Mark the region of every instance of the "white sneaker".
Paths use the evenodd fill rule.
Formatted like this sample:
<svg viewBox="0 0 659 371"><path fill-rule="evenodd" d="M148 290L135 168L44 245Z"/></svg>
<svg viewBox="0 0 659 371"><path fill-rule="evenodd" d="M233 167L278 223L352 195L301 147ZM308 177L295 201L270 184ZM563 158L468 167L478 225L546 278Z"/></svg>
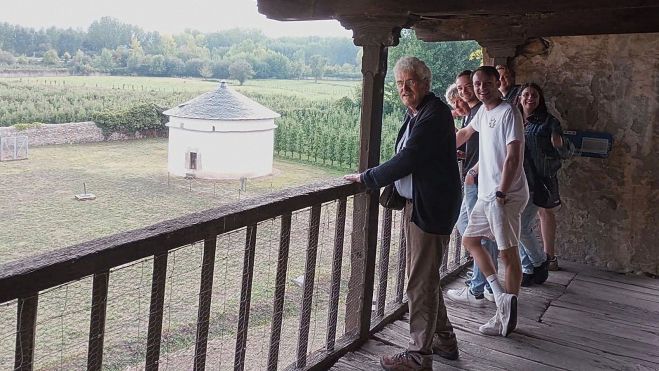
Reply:
<svg viewBox="0 0 659 371"><path fill-rule="evenodd" d="M486 288L485 287L483 294L485 299L486 299L491 302L495 302L494 294L491 292Z"/></svg>
<svg viewBox="0 0 659 371"><path fill-rule="evenodd" d="M477 298L471 293L468 287L461 289L452 289L448 290L447 295L450 299L454 301L472 306L478 307L482 307L488 304L483 297Z"/></svg>
<svg viewBox="0 0 659 371"><path fill-rule="evenodd" d="M505 293L500 296L499 300L499 304L498 311L501 317L500 319L502 327L501 328L501 335L505 337L509 334L516 328L517 320L517 296L510 294Z"/></svg>
<svg viewBox="0 0 659 371"><path fill-rule="evenodd" d="M486 335L493 336L501 336L502 325L500 319L500 314L498 308L497 311L493 317L486 323L480 326L479 329L480 332Z"/></svg>

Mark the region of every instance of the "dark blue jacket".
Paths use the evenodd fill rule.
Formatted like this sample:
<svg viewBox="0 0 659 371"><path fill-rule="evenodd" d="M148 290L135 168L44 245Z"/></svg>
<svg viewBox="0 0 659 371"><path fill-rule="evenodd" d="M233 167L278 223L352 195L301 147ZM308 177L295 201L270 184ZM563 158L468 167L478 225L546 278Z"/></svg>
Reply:
<svg viewBox="0 0 659 371"><path fill-rule="evenodd" d="M560 121L546 111L539 111L533 113L525 120L525 150L524 167L527 177L527 181L531 190L534 185L535 177L537 176L549 178L555 177L561 166L561 161L558 152L553 146L551 140L552 133L562 135L562 130Z"/></svg>
<svg viewBox="0 0 659 371"><path fill-rule="evenodd" d="M429 93L422 101L414 118L407 114L396 141L396 147L408 125L410 125L410 133L405 147L388 161L376 167L369 169L362 174L362 181L368 188L375 189L385 186L412 173L413 195L413 207L412 220L419 228L428 233L446 235L451 234L459 213L461 202L461 186L456 154L455 129L449 107L433 94Z"/></svg>

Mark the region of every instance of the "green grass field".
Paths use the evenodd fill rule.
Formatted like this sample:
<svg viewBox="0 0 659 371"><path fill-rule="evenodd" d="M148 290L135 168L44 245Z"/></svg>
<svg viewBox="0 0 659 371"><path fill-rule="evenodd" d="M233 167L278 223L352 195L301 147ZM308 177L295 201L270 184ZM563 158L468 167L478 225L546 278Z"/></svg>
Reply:
<svg viewBox="0 0 659 371"><path fill-rule="evenodd" d="M239 191L239 181L186 180L167 176L166 167L167 141L162 139L148 140L40 147L31 149L29 160L0 163L0 218L4 221L0 241L0 264L92 239L150 225L157 222L288 187L340 176L344 172L276 159L273 175L247 181L246 192ZM35 369L82 369L85 363L86 340L89 323L91 278L84 279L40 293ZM126 369L144 360L152 259L146 259L111 270L105 345L106 350L105 369ZM162 351L171 367L184 364L188 367L194 343L197 300L203 245L195 244L172 251L169 255ZM240 299L240 283L245 232L240 230L218 237L210 335L213 362L227 369L232 358L237 310ZM257 368L265 367L272 309L273 286L278 246L278 220L259 223L250 326L248 364ZM316 307L326 302L332 254L334 209L331 203L324 208L320 235L317 277ZM308 209L294 213L287 283L303 273L308 223ZM287 289L285 317L288 324L284 330L282 365L293 361L301 290L291 283ZM0 365L9 364L13 356L16 314L15 302L0 304ZM320 347L324 336L324 310L320 310L311 334L313 350ZM74 200L74 195L83 191L83 183L98 199L84 202ZM349 249L345 249L345 259L349 259Z"/></svg>
<svg viewBox="0 0 659 371"><path fill-rule="evenodd" d="M30 148L29 160L0 163L0 232L0 264L100 237L150 225L157 222L288 187L341 176L345 171L276 158L272 176L248 180L246 192L240 191L239 181L187 180L166 175L167 143L165 139L144 140ZM87 277L40 293L34 369L84 369L89 325L91 278ZM152 259L146 259L111 270L108 300L108 319L106 327L104 369L138 369L144 358L151 282ZM81 101L69 101L74 90L77 99L95 100L110 95L120 104L147 97L194 96L217 86L217 82L177 79L99 77L68 77L13 80L0 79L0 97L13 98L12 83L21 85L27 99L41 97L44 107L52 106L51 100L62 98L62 106L78 106ZM194 342L200 270L203 247L198 242L169 253L161 366L171 369L190 368ZM218 237L209 342L209 369L232 369L243 260L244 229ZM279 235L278 219L259 222L246 369L264 369L267 358ZM302 290L291 281L304 273L309 210L302 210L293 214L284 314L280 368L294 361ZM322 211L309 350L323 347L333 244L334 203L328 203ZM235 88L246 93L250 89L261 96L293 97L294 103L306 99L322 102L352 95L358 82L322 81L268 81L247 81L245 86ZM16 303L0 303L0 365L11 364L15 347ZM351 252L347 245L344 251L338 334L342 333L345 299ZM98 199L82 202L74 200L74 195L83 192L83 183ZM345 240L349 244L351 230L349 217ZM388 277L396 277L392 269Z"/></svg>
<svg viewBox="0 0 659 371"><path fill-rule="evenodd" d="M207 81L199 79L100 76L70 76L66 77L12 78L0 78L0 126L38 122L47 123L56 123L93 121L96 114L107 110L117 112L138 104L151 103L166 108L170 108L187 101L203 93L217 89L219 81ZM343 97L355 98L360 82L352 81L321 80L316 83L309 80L249 80L243 86L230 82L230 86L275 110L285 107L304 107L308 102L326 105Z"/></svg>
<svg viewBox="0 0 659 371"><path fill-rule="evenodd" d="M69 76L65 77L11 78L0 78L0 82L6 82L10 84L19 84L31 86L57 86L71 88L95 88L135 91L190 92L196 92L200 93L212 90L218 86L219 82L192 78L105 76ZM241 87L236 80L227 80L230 86L244 94L255 93L263 95L286 95L313 100L334 100L344 96L352 97L362 81L354 80L320 80L316 83L312 80L280 80L269 79L265 80L247 80Z"/></svg>
<svg viewBox="0 0 659 371"><path fill-rule="evenodd" d="M119 232L137 228L186 214L291 186L304 184L317 180L340 176L340 171L283 160L276 160L274 175L247 181L247 192L239 192L239 181L188 180L167 176L167 142L164 138L135 141L40 147L32 148L28 160L0 163L0 220L4 220L0 240L0 264L23 257ZM83 182L88 192L96 194L97 200L83 202L74 200L74 194L83 193Z"/></svg>

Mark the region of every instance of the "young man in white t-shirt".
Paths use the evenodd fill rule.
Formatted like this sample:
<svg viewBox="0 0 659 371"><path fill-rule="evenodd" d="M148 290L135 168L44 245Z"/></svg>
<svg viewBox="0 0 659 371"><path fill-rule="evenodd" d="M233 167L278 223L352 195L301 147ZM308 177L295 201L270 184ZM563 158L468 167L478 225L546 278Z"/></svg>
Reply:
<svg viewBox="0 0 659 371"><path fill-rule="evenodd" d="M522 275L520 258L518 253L521 213L528 201L529 193L523 168L524 133L522 117L518 110L502 100L498 89L500 85L499 74L493 66L482 66L473 73L473 85L478 99L484 103L468 126L458 131L456 135L456 144L460 147L474 132L479 132L479 146L478 197L462 240L485 276L493 291L497 308L496 315L478 329L484 334L506 336L515 329L517 322L517 296L519 292ZM481 238L495 240L500 251L500 255L505 265L505 290L499 282L492 259L481 245Z"/></svg>

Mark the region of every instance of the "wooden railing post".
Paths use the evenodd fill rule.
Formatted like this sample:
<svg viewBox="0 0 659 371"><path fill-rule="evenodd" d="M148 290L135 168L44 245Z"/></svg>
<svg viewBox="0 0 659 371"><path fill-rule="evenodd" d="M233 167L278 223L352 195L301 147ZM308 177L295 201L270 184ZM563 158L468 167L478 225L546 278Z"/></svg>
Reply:
<svg viewBox="0 0 659 371"><path fill-rule="evenodd" d="M201 279L199 294L199 300L197 326L195 351L194 366L194 370L196 371L205 369L208 334L210 319L210 310L212 298L213 277L217 239L214 235L212 238L205 239L204 244L204 250L202 266Z"/></svg>
<svg viewBox="0 0 659 371"><path fill-rule="evenodd" d="M381 231L381 249L379 267L379 278L376 313L377 316L383 316L385 307L388 282L389 258L391 242L392 216L392 210L387 208L382 211L384 211L383 224Z"/></svg>
<svg viewBox="0 0 659 371"><path fill-rule="evenodd" d="M92 297L92 304L90 322L90 327L88 347L88 357L87 370L101 370L103 362L103 349L105 329L106 312L109 278L109 271L105 271L94 274L93 280Z"/></svg>
<svg viewBox="0 0 659 371"><path fill-rule="evenodd" d="M36 324L38 301L38 293L34 293L26 298L18 298L17 309L17 328L16 335L15 358L14 370L27 371L31 371L33 368Z"/></svg>
<svg viewBox="0 0 659 371"><path fill-rule="evenodd" d="M149 320L147 338L147 343L146 364L145 368L147 371L158 370L159 364L161 340L162 336L162 325L166 280L168 253L154 256L153 265L152 285L149 312Z"/></svg>
<svg viewBox="0 0 659 371"><path fill-rule="evenodd" d="M309 328L314 287L315 274L319 232L321 208L321 205L316 205L312 207L309 222L307 256L305 264L305 271L303 287L303 295L301 309L296 366L298 368L303 368L306 364L306 357L308 344Z"/></svg>
<svg viewBox="0 0 659 371"><path fill-rule="evenodd" d="M404 227L404 224L401 218L400 227L399 245L398 258L398 271L396 285L396 294L395 303L402 303L403 299L403 294L405 286L406 274L406 243Z"/></svg>
<svg viewBox="0 0 659 371"><path fill-rule="evenodd" d="M270 371L276 371L279 357L279 348L281 337L281 331L283 316L284 297L286 284L286 276L289 254L292 213L287 213L281 216L280 238L275 287L275 292L273 302L273 319L271 327L271 335L267 369Z"/></svg>
<svg viewBox="0 0 659 371"><path fill-rule="evenodd" d="M243 265L241 294L240 299L240 305L237 332L236 335L236 343L234 363L234 370L239 371L244 370L244 362L245 358L248 329L251 301L251 294L254 271L254 262L256 245L257 225L255 224L247 227L246 232L246 238Z"/></svg>
<svg viewBox="0 0 659 371"><path fill-rule="evenodd" d="M332 276L330 294L328 303L327 337L326 346L326 350L330 351L334 349L336 333L339 297L341 281L342 260L343 256L345 226L346 214L346 206L347 202L346 198L339 199L336 214L334 247L333 256Z"/></svg>
<svg viewBox="0 0 659 371"><path fill-rule="evenodd" d="M371 20L344 18L340 20L343 26L353 30L355 45L363 46L362 69L363 79L360 136L360 147L359 172L364 171L379 164L382 125L384 88L384 81L387 69L388 46L397 45L400 34L400 28L407 19L385 19ZM365 341L368 337L370 326L377 241L378 213L379 214L378 191L368 191L364 194L357 195L354 200L351 257L351 267L346 308L346 333L359 335L360 341Z"/></svg>

